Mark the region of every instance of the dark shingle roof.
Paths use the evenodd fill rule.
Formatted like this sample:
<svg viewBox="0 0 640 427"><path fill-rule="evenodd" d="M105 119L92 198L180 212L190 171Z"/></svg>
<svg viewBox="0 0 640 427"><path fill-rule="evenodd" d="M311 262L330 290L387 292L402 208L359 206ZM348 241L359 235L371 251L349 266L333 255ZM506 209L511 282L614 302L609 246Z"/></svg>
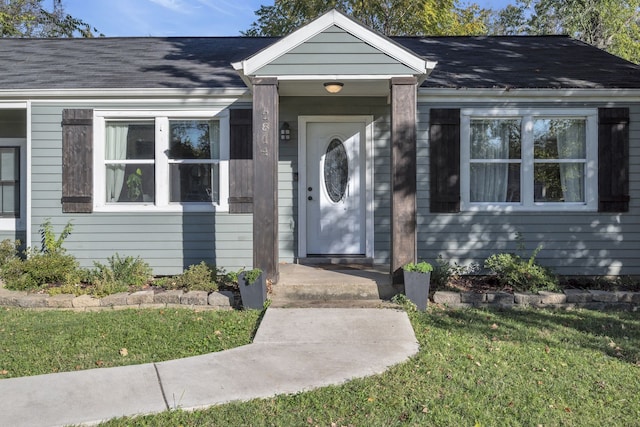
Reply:
<svg viewBox="0 0 640 427"><path fill-rule="evenodd" d="M106 38L84 39L0 39L0 89L191 88L206 88L243 87L244 84L230 64L250 56L274 42L275 38L215 37L187 37L183 38ZM570 38L554 36L534 37L398 37L392 39L425 59L438 61L438 65L422 87L471 88L640 88L640 67Z"/></svg>
<svg viewBox="0 0 640 427"><path fill-rule="evenodd" d="M474 88L640 88L640 67L613 55L584 43L565 36L486 36L484 37L448 37L420 38L402 37L393 39L412 51L429 59L438 61L438 65L422 87Z"/></svg>
<svg viewBox="0 0 640 427"><path fill-rule="evenodd" d="M231 62L242 60L276 40L263 38L220 37L195 38L148 38L43 39L0 39L0 89L132 88L213 88L245 86L238 74L231 66Z"/></svg>

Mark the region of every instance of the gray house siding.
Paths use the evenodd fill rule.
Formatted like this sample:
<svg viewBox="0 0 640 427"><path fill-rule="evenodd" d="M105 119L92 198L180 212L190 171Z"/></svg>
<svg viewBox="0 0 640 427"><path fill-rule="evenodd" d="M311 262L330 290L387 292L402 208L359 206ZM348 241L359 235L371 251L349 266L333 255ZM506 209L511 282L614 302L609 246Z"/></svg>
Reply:
<svg viewBox="0 0 640 427"><path fill-rule="evenodd" d="M0 231L0 241L7 240L7 239L13 241L20 241L21 245L24 246L26 239L26 232L23 230L4 230Z"/></svg>
<svg viewBox="0 0 640 427"><path fill-rule="evenodd" d="M393 58L383 53L354 36L337 27L333 26L264 66L255 73L259 76L288 75L317 75L322 74L333 75L337 74L348 75L389 75L412 74L416 71L403 65Z"/></svg>
<svg viewBox="0 0 640 427"><path fill-rule="evenodd" d="M188 266L204 260L229 270L252 266L252 216L223 213L115 212L96 212L89 214L63 214L61 208L62 175L61 171L62 135L60 122L63 108L77 108L77 105L56 105L33 103L32 108L32 221L31 232L32 246L40 246L39 227L49 217L57 234L70 220L74 229L64 245L86 268L92 266L94 261L104 262L106 258L118 253L123 256L139 256L152 266L156 275L177 274ZM177 105L163 105L161 109L176 109L185 108ZM125 104L122 109L136 108L135 104ZM110 103L106 108L114 109L118 107ZM207 107L214 108L216 102L211 102ZM152 106L147 108L160 109L157 105ZM93 104L91 108L101 107Z"/></svg>
<svg viewBox="0 0 640 427"><path fill-rule="evenodd" d="M491 253L516 250L515 232L523 234L527 255L540 243L544 246L537 259L561 274L640 274L640 264L636 250L640 244L640 171L640 105L631 105L630 145L631 193L630 212L621 214L599 213L501 213L463 212L455 214L429 214L429 192L428 122L430 108L481 107L477 104L434 104L420 101L418 114L418 257L433 261L440 253L444 258L466 264L473 263L481 264ZM124 213L95 212L91 214L63 214L61 210L61 116L63 108L73 108L79 105L54 105L34 102L32 106L32 223L30 235L34 247L40 244L39 225L49 217L58 233L69 220L75 226L65 245L84 266L92 266L93 261L102 261L114 254L139 256L151 264L156 274L175 274L191 264L204 260L229 270L252 266L252 215L220 213L170 213L166 212ZM385 98L332 98L280 97L280 121L290 123L292 134L290 142L280 142L278 178L279 204L279 254L281 262L294 262L298 252L298 186L295 178L299 165L297 155L298 115L374 115L374 263L388 264L390 249L390 130L389 107ZM602 106L580 103L578 108ZM557 104L541 105L535 106L559 108ZM176 104L161 109L179 109ZM513 107L524 107L528 105L504 104Z"/></svg>
<svg viewBox="0 0 640 427"><path fill-rule="evenodd" d="M298 125L298 116L305 115L372 115L374 119L373 128L374 166L374 262L384 264L389 263L390 241L390 163L389 130L390 126L389 107L385 98L369 97L348 98L328 97L311 98L305 97L280 97L280 121L288 123L291 127L291 141L280 143L279 176L279 208L280 262L293 262L298 255L298 186L293 174L298 173L297 144L299 132Z"/></svg>
<svg viewBox="0 0 640 427"><path fill-rule="evenodd" d="M629 212L621 213L576 212L463 212L452 214L429 214L429 163L428 136L430 108L488 107L490 105L432 104L422 101L419 105L418 139L418 258L433 261L440 255L445 259L464 264L476 263L481 266L486 258L494 253L506 251L515 252L518 243L514 240L516 233L521 233L525 243L525 249L522 255L527 257L539 245L544 246L537 258L541 264L551 267L556 273L566 275L640 275L640 219L640 172L640 105L614 105L618 107L630 107L630 191L631 200ZM610 103L604 104L575 104L575 108L614 106ZM547 105L534 104L541 108L572 107L567 103L560 105L556 103ZM529 107L533 105L518 104L504 104L511 107Z"/></svg>

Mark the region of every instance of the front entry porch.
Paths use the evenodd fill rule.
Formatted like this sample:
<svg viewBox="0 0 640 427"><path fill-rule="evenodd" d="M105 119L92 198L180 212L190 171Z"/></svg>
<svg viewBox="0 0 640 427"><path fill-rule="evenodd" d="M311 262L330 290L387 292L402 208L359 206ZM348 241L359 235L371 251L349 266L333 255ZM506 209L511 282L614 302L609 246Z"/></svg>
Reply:
<svg viewBox="0 0 640 427"><path fill-rule="evenodd" d="M388 266L367 266L356 264L326 264L318 265L280 264L280 279L277 286L273 286L271 296L271 307L319 307L358 308L392 307L396 306L389 301L395 294L403 292L402 286L393 285Z"/></svg>
<svg viewBox="0 0 640 427"><path fill-rule="evenodd" d="M280 237L279 226L289 227L298 233L296 257L312 255L357 255L382 259L389 263L388 272L398 279L401 266L416 259L416 140L417 88L436 65L352 20L340 12L332 10L252 56L232 64L252 91L253 189L251 198L246 198L253 211L253 265L266 272L267 277L275 283L280 279ZM371 142L372 117L369 106L344 113L333 111L320 112L326 118L318 118L316 113L295 112L301 146L296 165L301 169L292 174L300 199L297 225L281 221L278 176L281 102L286 98L306 100L303 110L313 109L312 100L331 96L337 109L346 100L358 98L381 98L387 100L386 125L380 128L384 135L378 137L389 163L381 158L387 169L379 174L390 179L378 192L380 197L390 194L388 210L382 215L390 221L379 220L385 231L374 230L374 184ZM375 233L388 249L374 249Z"/></svg>

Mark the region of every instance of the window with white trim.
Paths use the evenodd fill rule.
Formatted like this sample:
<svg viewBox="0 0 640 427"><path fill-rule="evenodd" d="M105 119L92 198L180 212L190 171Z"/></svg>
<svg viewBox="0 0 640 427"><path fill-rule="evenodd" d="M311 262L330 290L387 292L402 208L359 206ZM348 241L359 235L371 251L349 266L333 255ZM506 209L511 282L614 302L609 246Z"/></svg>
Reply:
<svg viewBox="0 0 640 427"><path fill-rule="evenodd" d="M202 112L192 112L96 111L94 129L96 174L94 180L96 210L134 211L139 210L228 210L228 179L229 135L228 113L207 114Z"/></svg>
<svg viewBox="0 0 640 427"><path fill-rule="evenodd" d="M461 110L461 198L463 210L597 210L597 110L473 110Z"/></svg>
<svg viewBox="0 0 640 427"><path fill-rule="evenodd" d="M26 106L21 104L0 104L0 230L25 230L26 220L26 177L27 113Z"/></svg>
<svg viewBox="0 0 640 427"><path fill-rule="evenodd" d="M20 218L21 214L20 204L21 196L20 146L0 146L0 217L5 218Z"/></svg>

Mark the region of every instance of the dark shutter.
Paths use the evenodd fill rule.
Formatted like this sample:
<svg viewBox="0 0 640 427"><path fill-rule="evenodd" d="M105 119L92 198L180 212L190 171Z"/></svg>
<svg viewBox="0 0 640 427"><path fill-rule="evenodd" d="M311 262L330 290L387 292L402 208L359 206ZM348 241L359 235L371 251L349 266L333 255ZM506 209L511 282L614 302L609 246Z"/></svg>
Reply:
<svg viewBox="0 0 640 427"><path fill-rule="evenodd" d="M230 213L251 213L253 210L253 168L252 113L252 109L237 109L235 110L230 110L230 149L229 172L229 209Z"/></svg>
<svg viewBox="0 0 640 427"><path fill-rule="evenodd" d="M431 109L430 114L429 146L430 160L430 211L436 213L454 213L460 211L460 109Z"/></svg>
<svg viewBox="0 0 640 427"><path fill-rule="evenodd" d="M598 140L598 176L599 212L628 212L629 206L629 108L599 108Z"/></svg>
<svg viewBox="0 0 640 427"><path fill-rule="evenodd" d="M62 117L62 209L63 213L91 213L93 206L93 109L64 109Z"/></svg>

